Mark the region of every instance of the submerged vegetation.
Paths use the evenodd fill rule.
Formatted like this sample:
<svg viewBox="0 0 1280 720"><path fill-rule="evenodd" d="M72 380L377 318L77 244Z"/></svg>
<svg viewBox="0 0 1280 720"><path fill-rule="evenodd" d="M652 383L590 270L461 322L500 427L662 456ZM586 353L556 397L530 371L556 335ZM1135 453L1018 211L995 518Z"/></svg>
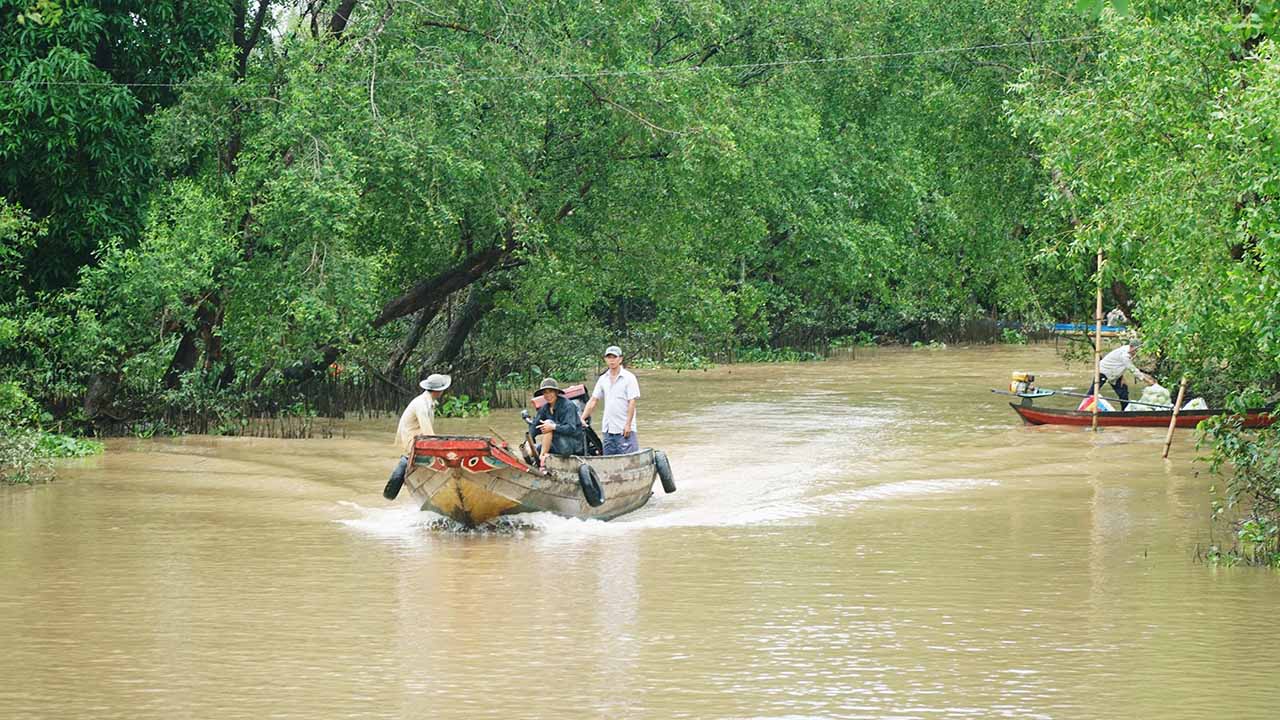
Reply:
<svg viewBox="0 0 1280 720"><path fill-rule="evenodd" d="M309 419L305 387L320 380L410 389L425 371L450 371L473 386L578 369L607 343L625 343L631 361L697 369L720 357L788 362L881 337L938 349L939 329L985 318L1023 324L1092 317L1094 287L1137 324L1166 376L1188 375L1195 393L1217 402L1274 401L1280 394L1280 156L1270 122L1280 111L1275 4L1214 0L703 2L356 2L127 2L0 0L0 378L25 396L21 415L4 418L5 442L33 457L25 431L192 430L183 413L203 412L207 432L242 432L246 414ZM1277 434L1219 426L1208 435L1220 464L1236 468L1225 504L1249 517L1250 547L1274 547L1280 472L1275 466ZM1026 335L1006 329L999 339L1020 344Z"/></svg>
<svg viewBox="0 0 1280 720"><path fill-rule="evenodd" d="M0 386L0 483L29 483L47 479L52 476L50 459L93 455L102 451L101 442L46 431L42 425L53 420L48 413L42 411L16 381L1 381Z"/></svg>

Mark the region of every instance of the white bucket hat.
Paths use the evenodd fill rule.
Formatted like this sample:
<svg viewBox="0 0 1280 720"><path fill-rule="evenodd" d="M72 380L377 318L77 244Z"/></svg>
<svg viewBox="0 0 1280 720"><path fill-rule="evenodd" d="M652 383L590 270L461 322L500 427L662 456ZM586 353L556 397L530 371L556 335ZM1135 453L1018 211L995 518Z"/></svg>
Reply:
<svg viewBox="0 0 1280 720"><path fill-rule="evenodd" d="M420 387L429 391L444 391L451 385L451 376L442 374L430 374L427 378L420 382Z"/></svg>

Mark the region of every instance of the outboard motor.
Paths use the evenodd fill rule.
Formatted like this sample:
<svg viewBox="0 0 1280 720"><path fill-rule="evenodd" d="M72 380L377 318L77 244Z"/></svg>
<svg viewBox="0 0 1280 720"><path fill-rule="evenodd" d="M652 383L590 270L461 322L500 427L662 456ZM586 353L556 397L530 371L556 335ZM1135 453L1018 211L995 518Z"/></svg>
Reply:
<svg viewBox="0 0 1280 720"><path fill-rule="evenodd" d="M1011 373L1010 392L1019 394L1035 392L1034 382L1035 378L1033 374L1023 371L1015 371Z"/></svg>

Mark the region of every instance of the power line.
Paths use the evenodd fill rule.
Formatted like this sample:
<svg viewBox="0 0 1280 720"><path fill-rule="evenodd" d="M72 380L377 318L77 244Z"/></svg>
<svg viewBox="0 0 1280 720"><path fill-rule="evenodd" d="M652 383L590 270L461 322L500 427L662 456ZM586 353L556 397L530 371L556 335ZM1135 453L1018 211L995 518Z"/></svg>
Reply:
<svg viewBox="0 0 1280 720"><path fill-rule="evenodd" d="M583 80L622 77L658 77L687 75L691 76L722 71L747 71L806 66L831 65L866 61L964 53L988 50L1040 46L1084 41L1102 37L1098 34L967 46L935 48L911 51L873 53L819 58L806 58L765 62L634 70L614 70L506 75L485 75L482 71L442 73L434 77L407 79L386 78L378 81L378 85L427 85L444 81L463 82L541 82L553 80ZM197 87L210 84L191 82L135 82L4 79L0 84L14 85L19 84L88 87L139 87L162 88ZM363 81L351 85L364 85Z"/></svg>

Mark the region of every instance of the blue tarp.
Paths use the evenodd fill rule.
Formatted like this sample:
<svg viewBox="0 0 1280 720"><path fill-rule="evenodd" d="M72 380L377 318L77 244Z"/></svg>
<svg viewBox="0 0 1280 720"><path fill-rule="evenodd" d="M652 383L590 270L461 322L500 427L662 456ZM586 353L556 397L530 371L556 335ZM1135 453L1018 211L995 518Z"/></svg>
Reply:
<svg viewBox="0 0 1280 720"><path fill-rule="evenodd" d="M1097 325L1082 323L1056 323L1053 327L1054 332L1082 332L1091 333L1095 331ZM1128 330L1126 326L1106 325L1101 326L1103 332L1123 333Z"/></svg>

